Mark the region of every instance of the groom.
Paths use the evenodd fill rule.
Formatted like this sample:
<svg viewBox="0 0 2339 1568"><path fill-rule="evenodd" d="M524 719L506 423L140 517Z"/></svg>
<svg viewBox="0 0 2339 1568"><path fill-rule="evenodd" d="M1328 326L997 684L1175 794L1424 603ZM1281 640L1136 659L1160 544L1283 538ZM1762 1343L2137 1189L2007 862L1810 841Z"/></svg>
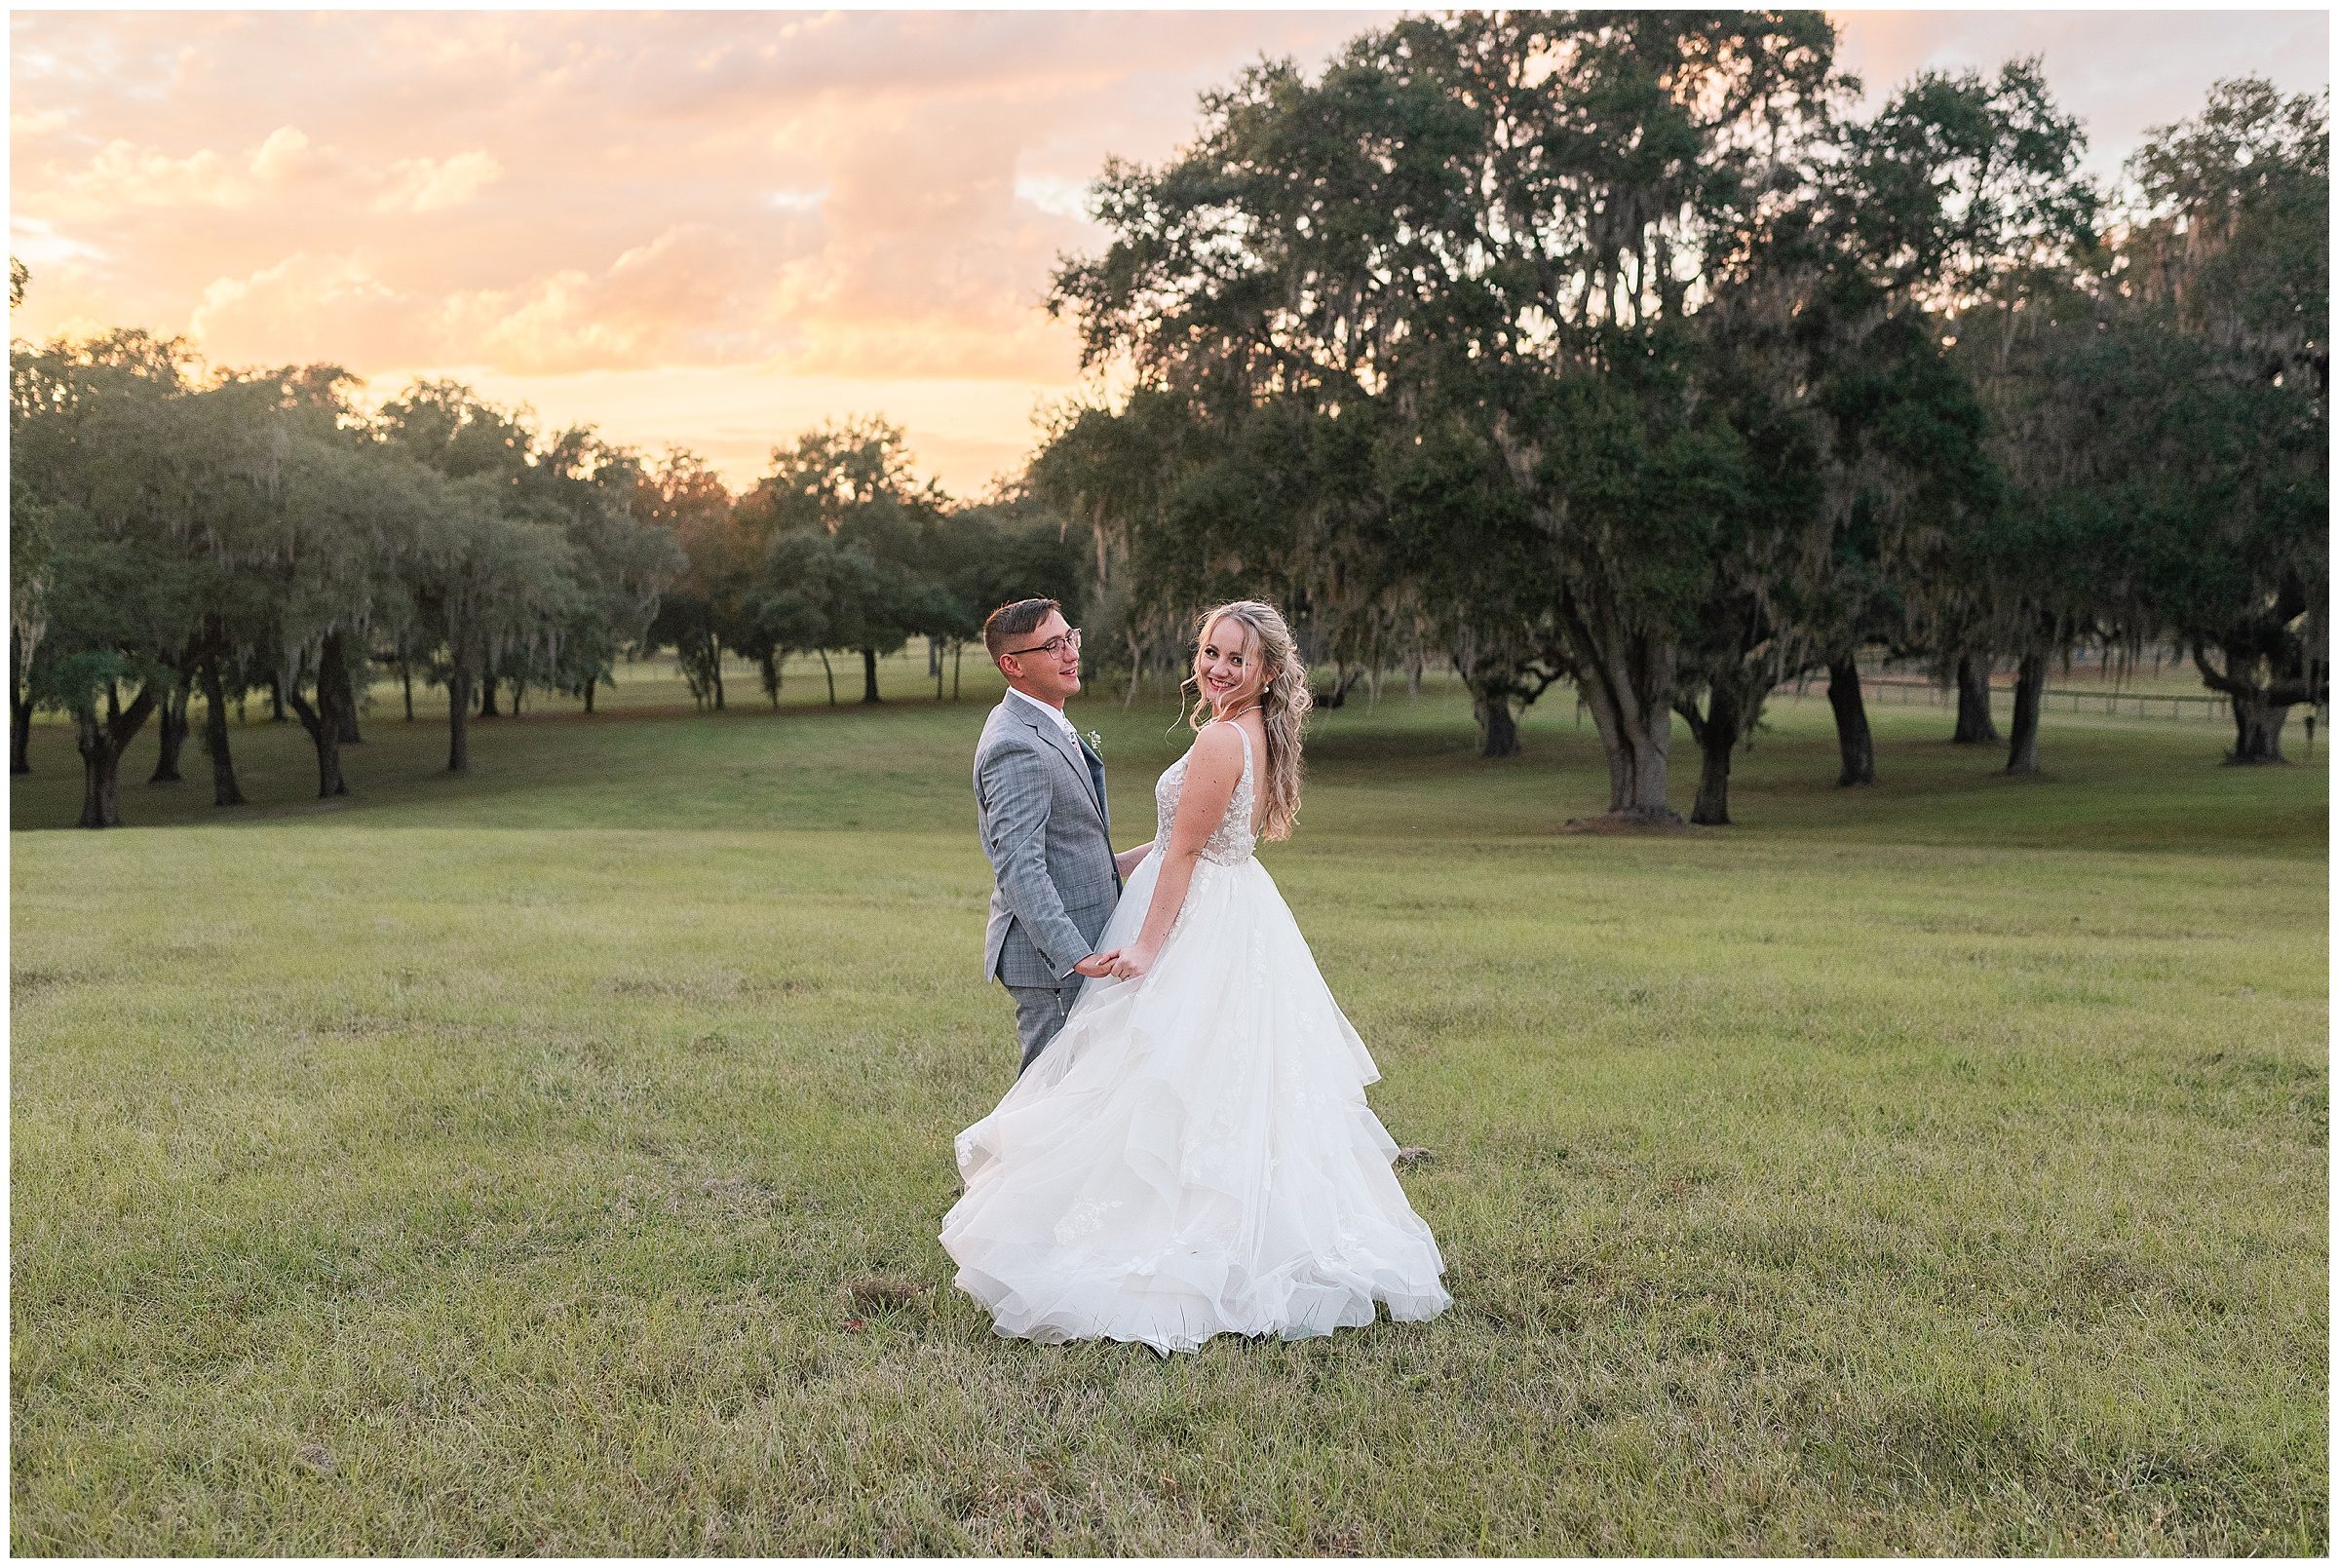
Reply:
<svg viewBox="0 0 2339 1568"><path fill-rule="evenodd" d="M1010 691L985 723L975 757L974 784L984 850L997 875L984 949L984 976L998 978L1015 998L1021 1048L1020 1076L1061 1029L1085 976L1106 975L1114 955L1093 948L1117 902L1123 873L1143 858L1141 847L1117 860L1111 849L1103 765L1063 713L1063 705L1080 687L1080 632L1068 626L1056 600L1036 597L1005 605L991 613L982 630L987 650L1006 678Z"/></svg>

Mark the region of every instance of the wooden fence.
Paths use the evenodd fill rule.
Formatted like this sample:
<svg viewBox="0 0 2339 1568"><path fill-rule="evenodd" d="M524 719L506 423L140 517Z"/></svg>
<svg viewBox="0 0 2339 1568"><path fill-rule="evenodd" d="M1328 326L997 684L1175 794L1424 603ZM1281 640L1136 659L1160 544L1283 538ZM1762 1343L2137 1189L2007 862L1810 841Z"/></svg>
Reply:
<svg viewBox="0 0 2339 1568"><path fill-rule="evenodd" d="M2050 686L2042 692L2042 714L2064 711L2179 722L2232 723L2230 699L2215 693L2183 694L2142 693L2103 688L2093 690ZM1954 691L1924 677L1862 674L1860 685L1865 696L1900 704L1947 708L1954 705ZM2305 710L2305 749L2311 756L2318 728L2327 729L2327 708L2317 707ZM2012 686L1991 687L1993 708L2012 697ZM1807 695L1813 683L1808 679L1795 685L1797 696Z"/></svg>
<svg viewBox="0 0 2339 1568"><path fill-rule="evenodd" d="M2211 723L2230 720L2230 700L2218 694L2147 694L2104 688L2091 690L2050 686L2042 692L2042 711L2098 712L2104 715ZM1953 690L1922 678L1862 675L1862 692L1894 692L1897 703L1945 707L1954 704ZM2012 686L1992 686L1993 707L2012 697Z"/></svg>

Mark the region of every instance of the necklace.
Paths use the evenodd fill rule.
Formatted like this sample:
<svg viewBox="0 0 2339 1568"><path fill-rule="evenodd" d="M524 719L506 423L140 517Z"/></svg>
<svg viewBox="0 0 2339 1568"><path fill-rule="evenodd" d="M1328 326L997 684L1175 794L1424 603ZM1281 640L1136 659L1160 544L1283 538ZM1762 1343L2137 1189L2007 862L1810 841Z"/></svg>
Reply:
<svg viewBox="0 0 2339 1568"><path fill-rule="evenodd" d="M1259 710L1259 705L1254 703L1248 707L1237 710L1231 713L1214 713L1213 718L1215 722L1231 722L1245 716L1250 712Z"/></svg>

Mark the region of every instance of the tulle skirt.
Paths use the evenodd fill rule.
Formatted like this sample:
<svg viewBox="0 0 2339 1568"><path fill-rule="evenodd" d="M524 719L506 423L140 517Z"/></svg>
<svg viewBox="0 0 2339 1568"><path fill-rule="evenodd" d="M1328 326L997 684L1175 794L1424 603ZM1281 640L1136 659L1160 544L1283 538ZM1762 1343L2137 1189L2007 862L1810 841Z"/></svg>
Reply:
<svg viewBox="0 0 2339 1568"><path fill-rule="evenodd" d="M1089 981L1061 1032L992 1112L955 1140L965 1193L946 1217L940 1241L960 1266L955 1282L991 1313L998 1334L1049 1342L1107 1338L1189 1352L1216 1333L1302 1338L1373 1321L1376 1300L1398 1320L1427 1320L1450 1306L1438 1248L1391 1171L1397 1147L1363 1098L1378 1070L1324 984L1293 918L1264 867L1250 858L1231 865L1199 861L1184 908L1148 975L1132 981ZM1127 945L1142 927L1159 867L1155 855L1131 878L1098 946Z"/></svg>

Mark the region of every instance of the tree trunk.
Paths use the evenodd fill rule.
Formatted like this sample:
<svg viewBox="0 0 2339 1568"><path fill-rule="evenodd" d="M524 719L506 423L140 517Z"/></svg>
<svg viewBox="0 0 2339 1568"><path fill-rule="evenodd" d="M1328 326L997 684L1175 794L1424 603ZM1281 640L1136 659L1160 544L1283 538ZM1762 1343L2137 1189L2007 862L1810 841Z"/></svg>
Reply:
<svg viewBox="0 0 2339 1568"><path fill-rule="evenodd" d="M211 758L213 777L215 808L245 805L235 774L230 747L224 696L216 654L201 662L200 672L207 703L206 746Z"/></svg>
<svg viewBox="0 0 2339 1568"><path fill-rule="evenodd" d="M89 829L120 826L118 777L119 760L156 704L157 692L152 682L143 686L127 710L120 708L117 691L110 682L106 694L107 717L101 721L93 712L79 719L77 745L85 765L85 800L78 825Z"/></svg>
<svg viewBox="0 0 2339 1568"><path fill-rule="evenodd" d="M30 773L28 759L29 734L34 706L24 677L22 644L13 631L10 636L11 660L11 721L12 776Z"/></svg>
<svg viewBox="0 0 2339 1568"><path fill-rule="evenodd" d="M496 699L501 676L491 669L481 672L479 678L480 697L480 708L478 715L481 720L501 717Z"/></svg>
<svg viewBox="0 0 2339 1568"><path fill-rule="evenodd" d="M1314 693L1314 707L1326 709L1334 709L1343 706L1347 695L1365 672L1361 666L1352 669L1336 666L1334 683L1328 688ZM1511 727L1515 739L1515 724ZM1482 726L1485 719L1481 716L1480 721Z"/></svg>
<svg viewBox="0 0 2339 1568"><path fill-rule="evenodd" d="M512 678L513 687L511 712L514 717L519 716L522 710L527 682L524 674L516 674Z"/></svg>
<svg viewBox="0 0 2339 1568"><path fill-rule="evenodd" d="M864 705L880 703L877 679L877 656L873 647L864 647L862 651L864 669L864 694L862 701Z"/></svg>
<svg viewBox="0 0 2339 1568"><path fill-rule="evenodd" d="M12 694L12 775L29 774L28 752L30 728L34 706L28 699Z"/></svg>
<svg viewBox="0 0 2339 1568"><path fill-rule="evenodd" d="M297 679L285 683L288 698L316 749L320 782L319 799L347 795L348 791L341 772L339 752L342 731L339 708L347 683L341 635L337 632L326 636L321 653L317 681L317 705L313 708L300 692Z"/></svg>
<svg viewBox="0 0 2339 1568"><path fill-rule="evenodd" d="M458 661L451 669L448 680L448 703L450 750L447 771L460 774L468 772L468 725L470 710L472 676L468 667Z"/></svg>
<svg viewBox="0 0 2339 1568"><path fill-rule="evenodd" d="M402 654L400 662L403 707L404 721L410 724L414 720L412 675L410 660Z"/></svg>
<svg viewBox="0 0 2339 1568"><path fill-rule="evenodd" d="M2311 751L2314 722L2312 706L2323 689L2317 666L2302 670L2275 671L2275 678L2261 685L2255 677L2260 668L2261 650L2246 641L2229 641L2222 647L2223 669L2219 669L2205 642L2196 639L2189 647L2192 659L2205 685L2231 701L2236 728L2236 746L2225 760L2234 765L2265 765L2284 762L2280 740L2291 704L2309 704L2308 733ZM2297 613L2288 605L2279 603L2275 613Z"/></svg>
<svg viewBox="0 0 2339 1568"><path fill-rule="evenodd" d="M1580 693L1592 715L1607 756L1611 785L1610 812L1633 822L1677 822L1680 819L1667 805L1672 715L1671 697L1677 651L1648 635L1623 631L1613 615L1586 613L1569 593L1559 604L1559 617L1572 656L1570 663Z"/></svg>
<svg viewBox="0 0 2339 1568"><path fill-rule="evenodd" d="M183 782L179 767L179 758L188 730L187 708L190 695L190 683L182 676L158 705L159 754L156 766L148 781L149 784L177 784Z"/></svg>
<svg viewBox="0 0 2339 1568"><path fill-rule="evenodd" d="M2043 691L2047 669L2046 655L2034 653L2025 655L2018 666L2009 757L2005 771L2009 774L2034 774L2039 772L2039 725Z"/></svg>
<svg viewBox="0 0 2339 1568"><path fill-rule="evenodd" d="M286 721L284 695L279 677L272 674L270 678L270 698L271 702L270 722L281 723Z"/></svg>
<svg viewBox="0 0 2339 1568"><path fill-rule="evenodd" d="M960 700L960 682L961 663L963 659L964 639L956 639L952 645L951 689L951 701L955 703Z"/></svg>
<svg viewBox="0 0 2339 1568"><path fill-rule="evenodd" d="M1960 656L1957 669L1958 708L1952 743L1962 745L1994 744L2001 739L1991 714L1989 679L1991 660L1987 654Z"/></svg>
<svg viewBox="0 0 2339 1568"><path fill-rule="evenodd" d="M2236 746L2228 761L2236 765L2262 765L2285 762L2281 747L2281 736L2286 721L2288 705L2272 703L2255 694L2251 696L2233 695L2231 699L2237 731Z"/></svg>
<svg viewBox="0 0 2339 1568"><path fill-rule="evenodd" d="M944 673L941 656L941 642L939 638L930 636L928 640L929 648L930 671L936 682L938 703L943 699Z"/></svg>
<svg viewBox="0 0 2339 1568"><path fill-rule="evenodd" d="M827 653L824 649L819 652L826 681L828 705L832 707L837 706L837 701L833 671Z"/></svg>
<svg viewBox="0 0 2339 1568"><path fill-rule="evenodd" d="M86 828L102 828L120 825L118 798L118 754L108 744L105 725L93 714L78 721L77 746L85 765L85 800L77 825Z"/></svg>
<svg viewBox="0 0 2339 1568"><path fill-rule="evenodd" d="M337 717L339 746L363 745L363 738L359 728L354 679L346 662L342 661L337 678L334 699Z"/></svg>
<svg viewBox="0 0 2339 1568"><path fill-rule="evenodd" d="M598 679L598 675L590 675L583 687L583 701L585 714L592 715L594 711L594 700Z"/></svg>
<svg viewBox="0 0 2339 1568"><path fill-rule="evenodd" d="M1482 737L1481 756L1490 758L1505 757L1518 754L1522 748L1515 711L1512 706L1509 692L1489 694L1474 693L1474 714L1480 728Z"/></svg>
<svg viewBox="0 0 2339 1568"><path fill-rule="evenodd" d="M1679 705L1677 709L1688 723L1701 752L1700 782L1690 822L1705 825L1729 825L1728 801L1729 777L1734 751L1745 727L1745 712L1738 693L1727 682L1708 687L1706 714L1701 718L1692 703Z"/></svg>
<svg viewBox="0 0 2339 1568"><path fill-rule="evenodd" d="M710 636L709 640L711 651L710 665L714 708L719 712L725 709L725 693L722 673L723 650L718 638Z"/></svg>
<svg viewBox="0 0 2339 1568"><path fill-rule="evenodd" d="M1836 724L1841 761L1838 787L1874 784L1875 779L1872 736L1866 713L1855 656L1830 663L1827 694Z"/></svg>

